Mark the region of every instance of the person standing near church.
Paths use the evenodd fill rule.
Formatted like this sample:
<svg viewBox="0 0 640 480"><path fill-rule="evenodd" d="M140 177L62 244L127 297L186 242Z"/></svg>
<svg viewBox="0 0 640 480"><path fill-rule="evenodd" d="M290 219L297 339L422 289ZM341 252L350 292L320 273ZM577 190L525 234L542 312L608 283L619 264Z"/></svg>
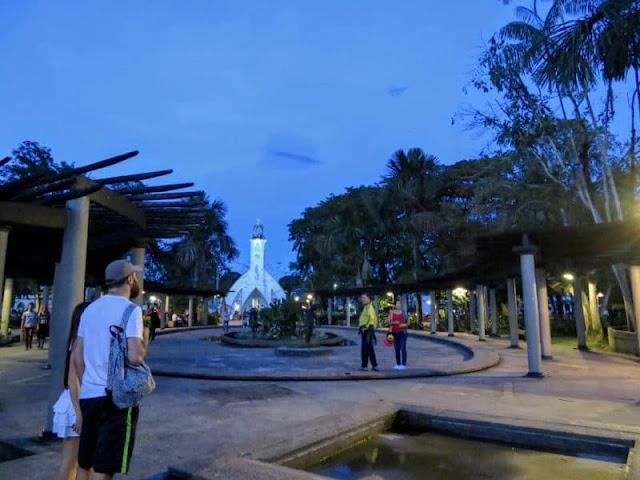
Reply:
<svg viewBox="0 0 640 480"><path fill-rule="evenodd" d="M46 304L44 304L41 308L37 321L37 330L38 348L43 350L44 346L45 340L49 335L50 313Z"/></svg>
<svg viewBox="0 0 640 480"><path fill-rule="evenodd" d="M363 305L363 309L360 315L359 322L359 333L361 336L361 366L360 370L364 371L368 370L368 363L371 362L373 372L378 370L378 366L374 346L375 340L375 326L377 322L377 318L375 310L367 293L363 293L359 299Z"/></svg>
<svg viewBox="0 0 640 480"><path fill-rule="evenodd" d="M34 303L30 302L27 307L21 318L21 328L25 342L25 349L27 350L32 349L32 344L34 332L37 324L37 313L34 309Z"/></svg>

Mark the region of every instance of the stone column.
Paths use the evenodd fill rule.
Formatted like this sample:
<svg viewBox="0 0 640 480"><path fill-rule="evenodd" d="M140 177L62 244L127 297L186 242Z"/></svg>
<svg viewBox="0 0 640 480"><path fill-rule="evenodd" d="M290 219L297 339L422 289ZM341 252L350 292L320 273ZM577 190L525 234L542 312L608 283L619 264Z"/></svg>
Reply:
<svg viewBox="0 0 640 480"><path fill-rule="evenodd" d="M540 329L541 351L541 359L552 359L551 350L551 342L550 323L548 302L547 283L545 270L541 268L537 268L535 271L536 279L536 284L538 300L539 319Z"/></svg>
<svg viewBox="0 0 640 480"><path fill-rule="evenodd" d="M346 307L345 305L346 311L345 309L346 321L345 319L346 326L350 326L351 324L350 304L350 297L347 297L346 300Z"/></svg>
<svg viewBox="0 0 640 480"><path fill-rule="evenodd" d="M61 256L54 275L54 295L51 316L49 355L49 361L51 365L51 372L48 395L47 419L44 432L51 432L53 418L52 407L63 389L63 380L67 348L67 341L72 312L76 306L84 300L84 287L86 264L90 200L87 196L67 201L66 207L68 216L64 232Z"/></svg>
<svg viewBox="0 0 640 480"><path fill-rule="evenodd" d="M431 323L430 334L437 334L438 314L437 306L436 291L431 289L430 294L430 309Z"/></svg>
<svg viewBox="0 0 640 480"><path fill-rule="evenodd" d="M190 327L194 325L193 318L194 311L193 304L193 296L189 296L188 305L188 326Z"/></svg>
<svg viewBox="0 0 640 480"><path fill-rule="evenodd" d="M469 310L470 324L470 332L472 335L477 324L477 299L476 294L473 290L469 290L469 302L470 306ZM478 287L476 285L476 292Z"/></svg>
<svg viewBox="0 0 640 480"><path fill-rule="evenodd" d="M485 289L484 285L477 285L476 293L477 295L477 303L478 325L478 341L486 341L485 337L486 323L486 303Z"/></svg>
<svg viewBox="0 0 640 480"><path fill-rule="evenodd" d="M632 294L633 305L636 321L636 325L640 325L640 265L630 265L630 279ZM638 347L638 351L640 352L640 328L636 327L636 339Z"/></svg>
<svg viewBox="0 0 640 480"><path fill-rule="evenodd" d="M510 343L510 348L519 348L518 317L516 295L516 282L515 278L509 278L505 281L507 282L508 306L509 325Z"/></svg>
<svg viewBox="0 0 640 480"><path fill-rule="evenodd" d="M203 309L204 321L204 325L208 325L209 323L209 310L208 299L207 297L203 297Z"/></svg>
<svg viewBox="0 0 640 480"><path fill-rule="evenodd" d="M576 330L578 342L578 349L583 351L588 350L586 343L585 321L582 297L583 289L583 279L577 274L576 274L573 281L574 311L574 315L576 323Z"/></svg>
<svg viewBox="0 0 640 480"><path fill-rule="evenodd" d="M2 308L0 330L0 334L2 337L6 337L8 333L8 329L9 325L12 302L13 298L13 278L6 278L4 282L3 299L2 304Z"/></svg>
<svg viewBox="0 0 640 480"><path fill-rule="evenodd" d="M328 325L332 325L332 313L333 315L332 309L333 305L332 298L329 298L328 300L327 313L327 319Z"/></svg>
<svg viewBox="0 0 640 480"><path fill-rule="evenodd" d="M143 267L143 271L137 274L137 278L140 290L139 295L134 299L132 299L135 303L141 306L143 302L144 282L144 271L145 249L146 241L142 239L138 239L135 246L131 250L131 261L133 265L138 265Z"/></svg>
<svg viewBox="0 0 640 480"><path fill-rule="evenodd" d="M489 306L491 325L491 332L490 337L499 337L498 330L497 302L496 301L496 291L494 287L489 290Z"/></svg>
<svg viewBox="0 0 640 480"><path fill-rule="evenodd" d="M453 338L454 334L454 325L453 308L453 304L452 291L450 287L447 291L447 305L448 327L448 336Z"/></svg>
<svg viewBox="0 0 640 480"><path fill-rule="evenodd" d="M373 304L374 302L374 308L376 316L376 328L379 328L380 326L379 304L379 295L374 295Z"/></svg>
<svg viewBox="0 0 640 480"><path fill-rule="evenodd" d="M535 258L534 260L535 247L528 245L528 240L525 235L523 246L514 248L514 251L520 255L520 259L522 280L522 293L524 304L525 325L527 349L528 361L528 371L527 376L539 378L544 376L541 367L541 352L539 322L538 304L535 273Z"/></svg>

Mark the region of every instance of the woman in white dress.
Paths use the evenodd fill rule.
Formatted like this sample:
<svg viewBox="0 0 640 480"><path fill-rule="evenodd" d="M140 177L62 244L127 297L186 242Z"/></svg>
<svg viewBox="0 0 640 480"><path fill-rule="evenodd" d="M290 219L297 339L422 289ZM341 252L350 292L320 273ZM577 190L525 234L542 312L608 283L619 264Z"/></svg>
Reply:
<svg viewBox="0 0 640 480"><path fill-rule="evenodd" d="M58 437L63 439L62 454L62 461L56 477L57 480L72 480L76 478L78 448L79 444L79 436L82 425L82 417L79 405L79 397L80 379L70 362L70 354L77 334L81 316L89 302L84 302L74 307L68 339L64 378L64 390L53 407L53 431Z"/></svg>

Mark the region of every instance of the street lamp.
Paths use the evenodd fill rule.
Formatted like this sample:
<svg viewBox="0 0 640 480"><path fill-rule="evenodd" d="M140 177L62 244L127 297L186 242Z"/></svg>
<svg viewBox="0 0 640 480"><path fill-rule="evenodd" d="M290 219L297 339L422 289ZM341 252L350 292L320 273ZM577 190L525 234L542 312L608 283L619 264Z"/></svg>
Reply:
<svg viewBox="0 0 640 480"><path fill-rule="evenodd" d="M564 279L569 281L573 281L574 279L574 275L570 273L564 273L563 276Z"/></svg>

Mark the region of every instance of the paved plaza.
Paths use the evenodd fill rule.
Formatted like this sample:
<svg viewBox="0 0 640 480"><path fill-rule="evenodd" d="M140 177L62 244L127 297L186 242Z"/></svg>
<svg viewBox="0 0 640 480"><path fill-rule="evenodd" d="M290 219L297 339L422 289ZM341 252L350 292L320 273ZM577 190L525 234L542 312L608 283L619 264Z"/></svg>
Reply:
<svg viewBox="0 0 640 480"><path fill-rule="evenodd" d="M409 337L409 374L419 375L412 378L395 378L393 349L379 343L377 350L381 372L359 372L359 346L339 347L331 357L291 358L275 356L272 349L240 349L204 339L221 335L219 327L160 335L150 348L149 363L157 372L157 390L142 404L137 441L128 479L160 478L169 466L207 478L309 479L318 477L302 472L268 466L258 461L270 449L282 449L311 436L323 434L348 422L366 421L367 415L394 411L402 407L415 407L437 414L514 424L521 423L555 429L570 428L616 436L640 436L640 365L631 358L576 350L553 345L553 360L544 361L544 379L527 378L526 349L510 349L508 339L490 338L481 343L474 337L458 333L449 347L446 336L439 334L438 339ZM19 345L0 348L0 442L30 450L34 455L0 463L0 478L50 479L59 461L59 442L41 443L36 440L46 418L47 351L28 351ZM499 358L498 364L482 370L459 373L479 359ZM336 333L357 341L356 329L335 329ZM444 376L418 376L422 374L442 375L448 368L461 374ZM184 378L192 374L203 378ZM304 375L317 380L303 380Z"/></svg>

